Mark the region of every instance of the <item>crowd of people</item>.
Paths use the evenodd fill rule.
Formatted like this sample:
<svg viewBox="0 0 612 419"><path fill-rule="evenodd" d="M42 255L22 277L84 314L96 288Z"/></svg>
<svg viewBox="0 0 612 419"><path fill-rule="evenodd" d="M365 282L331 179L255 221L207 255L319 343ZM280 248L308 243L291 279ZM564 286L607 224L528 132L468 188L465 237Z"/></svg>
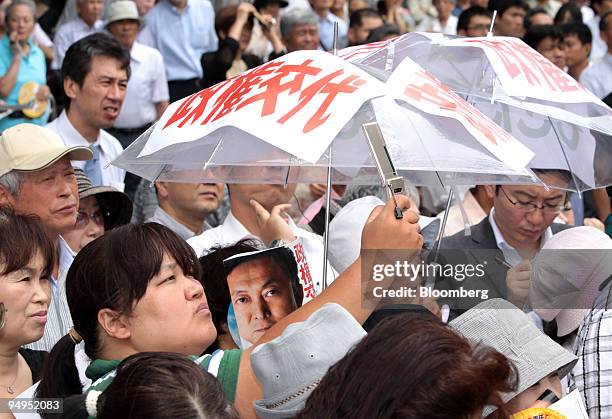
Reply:
<svg viewBox="0 0 612 419"><path fill-rule="evenodd" d="M62 412L38 409L41 417L220 418L257 417L506 418L578 393L590 418L612 418L612 187L580 193L534 185L474 185L461 191L454 204L445 209L445 190L407 185L405 193L389 200L381 187L333 185L331 193L328 258L324 258L325 185L150 182L110 164L163 114L170 103L288 53L300 50L327 50L386 40L415 30L471 37L488 35L519 37L610 105L612 89L612 1L438 0L255 0L254 4L227 0L77 0L59 1L7 0L0 5L0 110L0 186L0 417L12 417L7 400L62 400ZM452 267L407 284L397 271L387 275L389 288L407 289L401 298L371 299L376 267L394 265L398 256L418 266ZM570 184L568 172L548 169L534 171L545 184ZM464 277L466 263L478 267L478 277Z"/></svg>

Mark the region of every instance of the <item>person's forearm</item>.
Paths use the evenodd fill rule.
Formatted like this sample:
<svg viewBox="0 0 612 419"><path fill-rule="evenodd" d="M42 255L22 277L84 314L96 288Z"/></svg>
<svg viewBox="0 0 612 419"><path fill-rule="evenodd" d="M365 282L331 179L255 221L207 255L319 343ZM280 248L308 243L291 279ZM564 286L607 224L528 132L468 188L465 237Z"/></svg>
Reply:
<svg viewBox="0 0 612 419"><path fill-rule="evenodd" d="M593 190L593 196L597 214L597 216L603 223L611 212L612 214L611 201L609 196L608 196L605 188Z"/></svg>
<svg viewBox="0 0 612 419"><path fill-rule="evenodd" d="M47 61L51 61L53 60L55 51L53 46L43 46L39 45L39 46L43 52Z"/></svg>
<svg viewBox="0 0 612 419"><path fill-rule="evenodd" d="M0 78L0 95L3 97L7 97L16 85L21 59L13 59L9 68L7 72L4 76Z"/></svg>

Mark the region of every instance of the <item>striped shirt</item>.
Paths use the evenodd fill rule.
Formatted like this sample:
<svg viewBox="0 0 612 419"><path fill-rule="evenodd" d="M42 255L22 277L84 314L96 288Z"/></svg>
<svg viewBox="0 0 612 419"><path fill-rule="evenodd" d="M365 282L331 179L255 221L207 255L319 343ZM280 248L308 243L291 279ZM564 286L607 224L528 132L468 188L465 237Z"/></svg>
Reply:
<svg viewBox="0 0 612 419"><path fill-rule="evenodd" d="M74 252L71 250L63 238L59 237L58 241L59 269L57 278L52 278L52 295L48 310L48 318L43 336L40 340L24 346L28 349L50 351L55 344L64 336L68 333L69 329L73 326L72 320L67 302L66 291L66 276L75 256Z"/></svg>
<svg viewBox="0 0 612 419"><path fill-rule="evenodd" d="M584 401L590 418L612 418L612 280L608 280L606 285L595 300L593 307L580 325L574 347L574 352L578 358L578 362L568 376L568 382L570 390L579 389Z"/></svg>
<svg viewBox="0 0 612 419"><path fill-rule="evenodd" d="M225 395L232 404L235 398L240 362L242 354L242 350L218 350L211 354L206 354L199 357L192 357L195 363L199 365L202 370L207 372L216 377L222 385ZM116 375L116 370L121 361L117 360L103 360L97 359L92 362L87 369L86 376L92 380L92 384L84 389L84 393L94 390L103 392L109 386Z"/></svg>

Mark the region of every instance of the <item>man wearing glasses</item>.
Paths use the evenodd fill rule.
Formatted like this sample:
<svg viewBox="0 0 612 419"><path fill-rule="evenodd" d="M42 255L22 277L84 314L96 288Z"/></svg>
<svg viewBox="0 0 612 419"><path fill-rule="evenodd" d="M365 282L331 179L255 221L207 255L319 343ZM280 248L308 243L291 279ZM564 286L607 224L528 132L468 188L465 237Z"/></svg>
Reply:
<svg viewBox="0 0 612 419"><path fill-rule="evenodd" d="M437 278L436 288L447 289L457 289L461 287L474 290L488 289L488 298L504 298L521 308L525 305L528 293L531 261L549 238L554 234L568 227L554 222L559 213L569 208L567 193L564 190L525 185L485 185L486 192L493 200L493 207L487 217L471 228L471 234L467 235L464 230L443 240L437 263L442 265L449 264L456 266L460 264L479 265L484 272L482 276L475 275L459 281L447 275ZM565 173L558 171L536 171L537 176L547 185L559 185L569 181ZM452 303L451 307L464 311L478 304L481 300L470 298L462 298Z"/></svg>

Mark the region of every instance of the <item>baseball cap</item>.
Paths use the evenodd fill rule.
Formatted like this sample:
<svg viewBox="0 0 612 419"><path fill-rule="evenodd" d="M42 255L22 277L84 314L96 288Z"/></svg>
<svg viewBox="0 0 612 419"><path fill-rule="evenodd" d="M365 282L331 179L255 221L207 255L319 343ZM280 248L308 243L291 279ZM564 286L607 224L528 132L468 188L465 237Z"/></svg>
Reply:
<svg viewBox="0 0 612 419"><path fill-rule="evenodd" d="M48 128L33 124L25 123L16 125L3 131L0 137L0 176L13 170L24 171L36 171L41 170L53 164L66 155L72 160L90 160L93 155L91 149L83 146L67 147L56 133Z"/></svg>

